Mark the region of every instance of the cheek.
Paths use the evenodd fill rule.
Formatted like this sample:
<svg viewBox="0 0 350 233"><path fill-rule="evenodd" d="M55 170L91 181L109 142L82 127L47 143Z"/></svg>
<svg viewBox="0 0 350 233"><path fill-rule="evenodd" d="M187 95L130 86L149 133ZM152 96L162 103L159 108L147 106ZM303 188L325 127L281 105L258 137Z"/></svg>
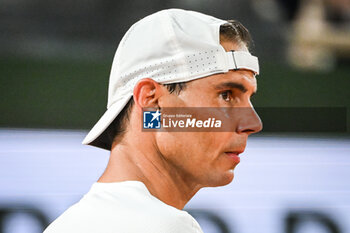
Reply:
<svg viewBox="0 0 350 233"><path fill-rule="evenodd" d="M228 142L231 133L221 132L211 132L209 133L205 133L201 144L204 149L208 155L208 157L211 157L211 159L216 161L216 160L220 159L220 156L223 151L225 146Z"/></svg>
<svg viewBox="0 0 350 233"><path fill-rule="evenodd" d="M194 158L192 156L194 152L199 146L198 143L198 138L188 135L193 133L179 132L159 132L156 136L156 141L159 152L169 161L174 161L178 164L183 163Z"/></svg>
<svg viewBox="0 0 350 233"><path fill-rule="evenodd" d="M161 132L156 134L156 141L158 149L163 156L169 161L173 162L178 167L180 166L184 168L187 167L191 167L191 169L200 168L204 167L209 166L215 162L222 151L225 142L223 133L218 132L212 133L214 132L181 132L171 133Z"/></svg>

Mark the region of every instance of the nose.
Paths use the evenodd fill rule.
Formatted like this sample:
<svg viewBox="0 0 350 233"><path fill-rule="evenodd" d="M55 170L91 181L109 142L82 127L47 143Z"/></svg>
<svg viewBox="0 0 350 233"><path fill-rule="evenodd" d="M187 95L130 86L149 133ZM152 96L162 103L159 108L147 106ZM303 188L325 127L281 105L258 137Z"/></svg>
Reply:
<svg viewBox="0 0 350 233"><path fill-rule="evenodd" d="M252 106L250 107L239 108L239 114L240 118L236 129L238 133L246 133L249 135L261 131L263 127L262 122L260 118Z"/></svg>

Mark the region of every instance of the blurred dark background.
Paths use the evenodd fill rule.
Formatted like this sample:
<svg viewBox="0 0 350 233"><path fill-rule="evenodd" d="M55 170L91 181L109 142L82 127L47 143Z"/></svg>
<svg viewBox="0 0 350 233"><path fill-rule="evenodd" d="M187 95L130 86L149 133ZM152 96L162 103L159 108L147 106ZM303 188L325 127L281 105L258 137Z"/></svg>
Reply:
<svg viewBox="0 0 350 233"><path fill-rule="evenodd" d="M331 122L340 120L346 131L346 111L350 104L350 85L349 48L346 42L350 37L346 37L349 29L349 19L338 11L325 12L319 22L325 22L332 30L339 29L338 35L344 35L343 44L333 46L332 41L336 35L329 36L330 45L323 41L309 41L302 30L311 31L307 27L300 29L300 25L308 25L308 19L302 18L303 9L308 8L317 13L322 2L324 11L331 9L328 5L338 1L305 1L289 1L257 0L245 1L241 0L231 1L223 0L213 1L209 0L173 1L122 1L102 0L52 1L0 0L0 127L31 128L58 128L89 129L104 112L106 108L109 72L115 51L122 36L133 23L145 16L159 10L169 8L181 8L200 11L224 19L239 19L250 31L255 41L251 51L260 58L261 74L258 78L259 91L252 101L254 105L260 107L323 107L328 108L341 107L345 108L345 115L341 117L337 116L333 119L333 110L325 117ZM274 113L262 111L262 119L266 118L265 130L270 131L269 122L281 120L281 115ZM310 28L317 28L319 23L314 18ZM296 58L290 51L301 51ZM323 39L328 36L323 27ZM314 125L318 128L322 131L322 125ZM299 30L303 36L298 40ZM290 119L281 121L290 124ZM296 115L303 113L296 110Z"/></svg>

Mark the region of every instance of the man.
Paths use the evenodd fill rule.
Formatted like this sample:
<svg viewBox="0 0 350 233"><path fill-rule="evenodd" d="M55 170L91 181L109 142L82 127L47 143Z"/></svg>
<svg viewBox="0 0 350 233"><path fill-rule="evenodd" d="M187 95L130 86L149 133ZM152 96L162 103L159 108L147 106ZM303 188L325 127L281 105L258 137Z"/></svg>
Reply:
<svg viewBox="0 0 350 233"><path fill-rule="evenodd" d="M248 52L250 37L248 32L239 22L222 20L196 12L177 9L159 11L135 23L121 40L114 59L110 76L108 103L108 109L84 140L83 143L110 150L110 160L104 173L87 194L48 227L45 233L58 232L121 232L165 233L186 232L202 232L198 224L183 208L196 192L203 187L226 185L232 181L234 168L239 162L238 155L244 151L248 135L261 130L261 121L253 109L249 98L256 92L257 87L255 75L259 73L257 59ZM145 131L142 126L144 108L164 109L168 107L177 108L198 107L227 108L249 108L249 112L233 118L232 123L234 130L227 132L195 132Z"/></svg>

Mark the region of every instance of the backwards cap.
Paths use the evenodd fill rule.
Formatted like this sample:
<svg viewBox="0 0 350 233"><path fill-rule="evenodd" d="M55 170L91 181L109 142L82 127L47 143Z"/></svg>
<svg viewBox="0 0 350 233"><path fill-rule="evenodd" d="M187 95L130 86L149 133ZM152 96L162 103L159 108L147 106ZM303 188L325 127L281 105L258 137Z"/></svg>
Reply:
<svg viewBox="0 0 350 233"><path fill-rule="evenodd" d="M110 150L111 143L104 140L107 128L123 109L133 95L133 90L136 83L143 78L151 78L158 83L165 84L184 82L200 78L219 73L224 73L230 70L245 69L252 70L255 74L259 73L258 57L252 56L249 52L241 51L234 51L226 52L220 43L220 25L227 23L227 21L197 12L178 9L169 9L160 11L146 17L135 23L126 33L120 42L114 58L110 75L107 110L104 114L83 140L83 144L87 144Z"/></svg>

